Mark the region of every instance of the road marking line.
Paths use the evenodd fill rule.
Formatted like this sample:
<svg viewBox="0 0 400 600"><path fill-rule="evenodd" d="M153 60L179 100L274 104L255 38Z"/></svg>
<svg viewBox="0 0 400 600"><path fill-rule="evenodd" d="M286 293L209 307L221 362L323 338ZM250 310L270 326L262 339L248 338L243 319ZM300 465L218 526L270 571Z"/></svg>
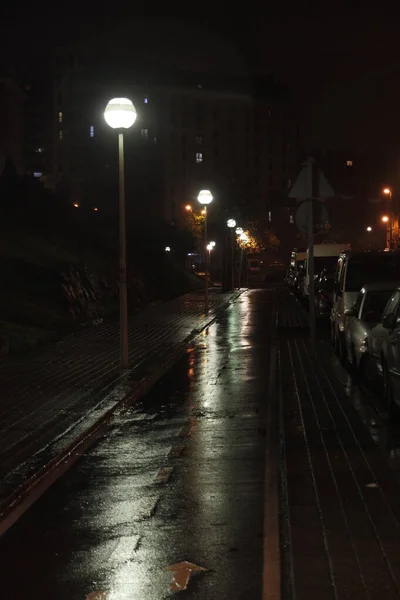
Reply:
<svg viewBox="0 0 400 600"><path fill-rule="evenodd" d="M135 535L131 536L124 536L120 538L116 546L109 557L108 561L126 562L132 559L133 555L138 547L141 537L140 535Z"/></svg>
<svg viewBox="0 0 400 600"><path fill-rule="evenodd" d="M162 467L158 472L155 478L154 483L157 484L166 484L168 481L175 467L169 466L166 467Z"/></svg>

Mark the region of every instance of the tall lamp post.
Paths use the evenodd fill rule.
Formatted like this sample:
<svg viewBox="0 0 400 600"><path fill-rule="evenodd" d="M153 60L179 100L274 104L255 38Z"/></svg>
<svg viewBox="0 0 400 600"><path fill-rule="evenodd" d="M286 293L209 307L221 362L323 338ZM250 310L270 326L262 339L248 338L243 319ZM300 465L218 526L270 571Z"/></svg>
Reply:
<svg viewBox="0 0 400 600"><path fill-rule="evenodd" d="M390 251L391 250L393 249L393 217L392 196L392 192L390 188L383 188L383 193L388 196L389 196L389 205L390 203L389 210L388 231L388 236L387 245Z"/></svg>
<svg viewBox="0 0 400 600"><path fill-rule="evenodd" d="M231 234L231 288L233 292L234 290L234 264L235 246L235 242L234 229L236 226L236 222L234 219L230 219L227 221L227 225L230 230Z"/></svg>
<svg viewBox="0 0 400 600"><path fill-rule="evenodd" d="M245 252L243 247L241 247L240 269L239 284L239 289L241 289L243 270L244 254ZM248 241L248 237L246 233L242 231L242 232L239 237L241 241L245 243L246 242Z"/></svg>
<svg viewBox="0 0 400 600"><path fill-rule="evenodd" d="M207 218L208 214L207 207L213 200L213 196L209 190L201 190L199 193L197 198L200 204L204 206L203 210L204 218L204 248L205 270L205 315L208 316L208 269L207 236Z"/></svg>
<svg viewBox="0 0 400 600"><path fill-rule="evenodd" d="M118 130L119 162L119 266L120 264L119 275L120 313L120 364L122 370L127 370L129 365L128 340L128 312L127 289L127 270L126 247L126 214L125 191L124 156L123 130L129 128L134 124L137 115L136 110L132 102L126 98L115 98L110 100L105 109L104 114L105 120L110 127Z"/></svg>
<svg viewBox="0 0 400 600"><path fill-rule="evenodd" d="M238 278L238 289L242 288L241 287L241 278L242 262L243 252L241 248L239 265ZM240 239L240 237L244 232L242 227L237 227L235 231L237 237Z"/></svg>

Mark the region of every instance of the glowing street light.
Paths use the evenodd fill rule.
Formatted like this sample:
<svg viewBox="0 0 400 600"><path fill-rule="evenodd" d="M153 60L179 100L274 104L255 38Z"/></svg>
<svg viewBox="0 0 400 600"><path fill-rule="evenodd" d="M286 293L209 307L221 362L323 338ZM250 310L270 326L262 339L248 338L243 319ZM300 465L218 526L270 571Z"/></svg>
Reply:
<svg viewBox="0 0 400 600"><path fill-rule="evenodd" d="M216 246L216 242L214 241L212 241L208 244L212 247L210 248L214 248Z"/></svg>
<svg viewBox="0 0 400 600"><path fill-rule="evenodd" d="M233 292L234 288L235 268L235 241L234 228L236 227L236 223L235 219L230 218L227 222L227 225L231 232L231 289Z"/></svg>
<svg viewBox="0 0 400 600"><path fill-rule="evenodd" d="M239 235L243 234L243 228L239 227L237 227L235 233L236 231L236 235L241 236Z"/></svg>
<svg viewBox="0 0 400 600"><path fill-rule="evenodd" d="M188 203L185 207L185 210L189 212L192 211L192 206L189 204Z"/></svg>
<svg viewBox="0 0 400 600"><path fill-rule="evenodd" d="M390 251L391 250L393 245L392 243L393 233L393 227L392 220L393 216L392 205L392 192L390 188L387 187L382 190L385 195L389 196L389 201L390 205L389 209L390 211L390 215L385 221L383 217L382 219L383 221L388 223L387 234L387 247Z"/></svg>
<svg viewBox="0 0 400 600"><path fill-rule="evenodd" d="M119 164L119 210L120 274L119 288L120 298L120 359L122 371L128 369L129 364L128 345L128 312L127 289L127 271L126 248L126 214L125 191L124 154L123 130L131 127L135 122L137 115L136 110L132 102L126 98L114 98L108 102L104 112L104 117L107 124L112 128L118 130Z"/></svg>
<svg viewBox="0 0 400 600"><path fill-rule="evenodd" d="M172 249L168 246L165 247L165 252L170 252L171 250Z"/></svg>
<svg viewBox="0 0 400 600"><path fill-rule="evenodd" d="M201 190L199 193L197 198L199 203L203 206L202 214L204 214L204 245L207 250L207 206L212 202L213 198L212 193L208 190ZM205 311L206 317L208 314L208 269L207 252L205 252Z"/></svg>
<svg viewBox="0 0 400 600"><path fill-rule="evenodd" d="M369 225L366 229L367 232L372 232L372 227L370 226Z"/></svg>
<svg viewBox="0 0 400 600"><path fill-rule="evenodd" d="M382 222L386 223L389 222L389 217L387 215L383 215L385 216L382 216Z"/></svg>

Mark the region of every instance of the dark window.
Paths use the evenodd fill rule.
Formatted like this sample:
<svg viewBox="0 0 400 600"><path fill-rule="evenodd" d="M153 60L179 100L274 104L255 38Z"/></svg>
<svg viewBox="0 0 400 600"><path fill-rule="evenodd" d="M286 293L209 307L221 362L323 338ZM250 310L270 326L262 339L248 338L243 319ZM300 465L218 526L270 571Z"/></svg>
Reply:
<svg viewBox="0 0 400 600"><path fill-rule="evenodd" d="M362 318L366 320L372 321L379 322L383 311L393 293L393 290L378 290L374 291L367 292L366 300L364 304Z"/></svg>
<svg viewBox="0 0 400 600"><path fill-rule="evenodd" d="M383 254L380 256L370 257L349 259L347 267L346 276L345 291L358 291L366 284L376 281L395 281L400 280L400 256L390 256L390 254Z"/></svg>

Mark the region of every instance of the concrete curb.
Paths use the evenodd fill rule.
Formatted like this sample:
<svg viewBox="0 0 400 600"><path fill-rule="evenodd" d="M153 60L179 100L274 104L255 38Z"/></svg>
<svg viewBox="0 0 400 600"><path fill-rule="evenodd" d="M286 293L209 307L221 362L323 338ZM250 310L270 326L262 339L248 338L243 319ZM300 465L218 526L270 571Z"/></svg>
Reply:
<svg viewBox="0 0 400 600"><path fill-rule="evenodd" d="M4 534L24 513L63 473L67 471L70 467L99 437L105 427L116 412L125 408L135 402L149 391L165 373L173 367L185 353L188 345L200 334L214 323L220 314L238 299L248 289L241 289L222 305L214 313L201 327L193 329L189 335L179 344L173 352L168 351L168 359L162 360L155 372L142 378L123 398L118 401L89 427L79 434L50 460L33 474L26 481L3 500L0 510L0 537ZM39 455L60 440L59 438L38 453ZM73 430L78 428L79 422L69 432L73 434Z"/></svg>

